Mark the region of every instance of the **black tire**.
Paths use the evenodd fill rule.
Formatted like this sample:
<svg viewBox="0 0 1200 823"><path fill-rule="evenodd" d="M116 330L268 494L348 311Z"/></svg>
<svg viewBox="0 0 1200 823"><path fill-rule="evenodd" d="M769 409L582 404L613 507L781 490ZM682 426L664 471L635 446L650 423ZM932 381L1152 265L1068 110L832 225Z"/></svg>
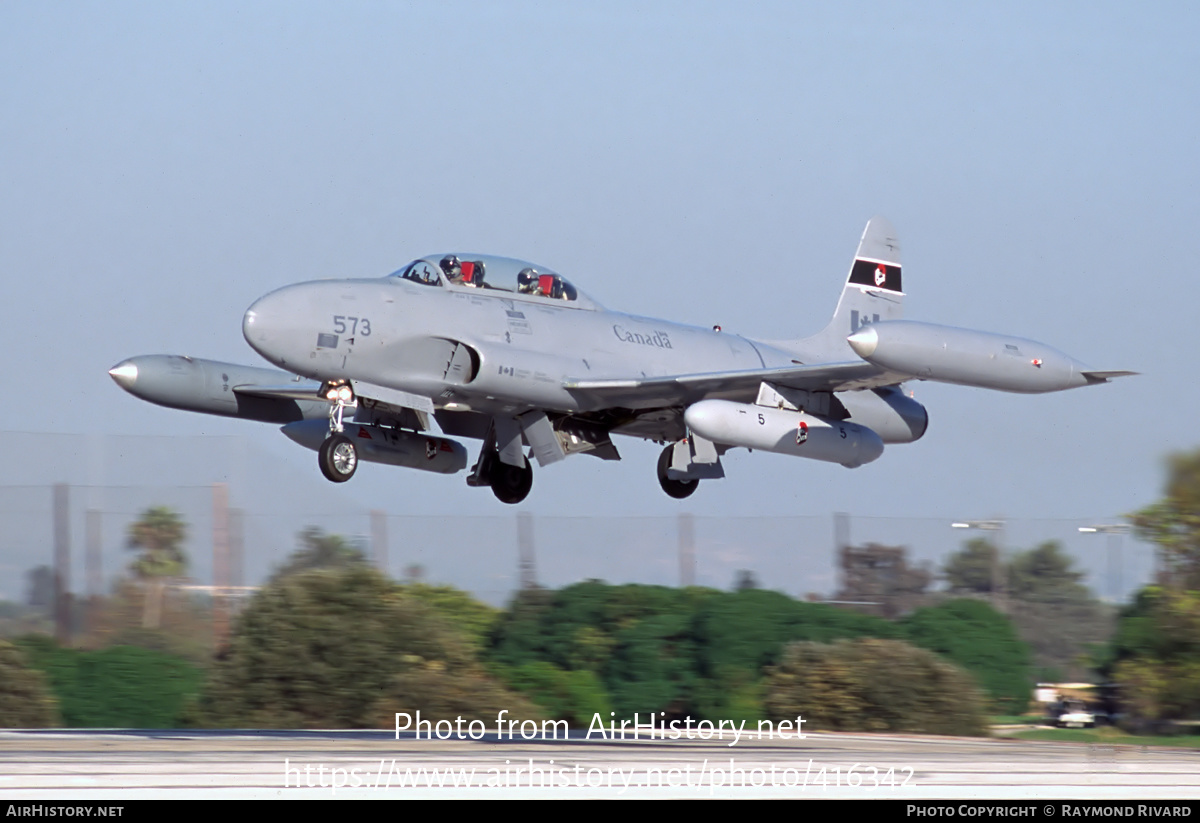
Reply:
<svg viewBox="0 0 1200 823"><path fill-rule="evenodd" d="M507 465L497 458L491 466L490 475L490 481L492 490L497 499L507 504L516 504L522 502L531 491L533 480L532 464L527 459L523 468Z"/></svg>
<svg viewBox="0 0 1200 823"><path fill-rule="evenodd" d="M660 485L664 492L671 497L677 499L685 499L694 493L698 487L699 480L672 480L666 474L671 462L671 454L675 445L669 445L664 450L659 458L657 472Z"/></svg>
<svg viewBox="0 0 1200 823"><path fill-rule="evenodd" d="M358 462L357 450L352 440L343 435L335 434L327 438L322 444L318 452L319 463L322 473L329 481L340 483L349 480L355 473Z"/></svg>

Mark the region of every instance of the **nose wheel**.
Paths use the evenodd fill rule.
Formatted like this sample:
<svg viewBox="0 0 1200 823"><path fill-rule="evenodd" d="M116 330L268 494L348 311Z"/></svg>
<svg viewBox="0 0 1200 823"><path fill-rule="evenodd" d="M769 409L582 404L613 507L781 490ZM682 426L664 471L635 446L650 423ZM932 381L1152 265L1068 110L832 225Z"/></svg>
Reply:
<svg viewBox="0 0 1200 823"><path fill-rule="evenodd" d="M358 462L357 449L353 441L344 435L343 413L346 408L354 408L358 404L351 385L343 380L324 383L320 392L331 404L329 415L329 424L330 434L323 442L318 452L318 461L322 474L329 480L337 483L346 482L354 475Z"/></svg>
<svg viewBox="0 0 1200 823"><path fill-rule="evenodd" d="M341 434L333 434L322 443L318 453L319 465L323 475L330 481L340 483L349 480L356 471L358 461L357 450L352 440Z"/></svg>
<svg viewBox="0 0 1200 823"><path fill-rule="evenodd" d="M671 497L677 499L685 499L694 493L698 487L699 480L675 480L668 477L667 471L671 464L674 445L669 445L664 450L659 458L657 470L658 480L663 491Z"/></svg>

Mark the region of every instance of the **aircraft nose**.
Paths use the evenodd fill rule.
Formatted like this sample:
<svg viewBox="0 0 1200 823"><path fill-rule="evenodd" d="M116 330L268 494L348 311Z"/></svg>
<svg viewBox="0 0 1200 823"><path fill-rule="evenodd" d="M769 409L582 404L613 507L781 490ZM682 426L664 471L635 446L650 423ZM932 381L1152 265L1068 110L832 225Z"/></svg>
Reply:
<svg viewBox="0 0 1200 823"><path fill-rule="evenodd" d="M256 301L244 314L242 326L243 335L247 342L253 346L252 336L255 329L255 324L259 317L259 313L257 309L259 301Z"/></svg>
<svg viewBox="0 0 1200 823"><path fill-rule="evenodd" d="M244 337L250 346L267 360L283 368L291 368L306 360L312 351L315 337L314 326L319 325L324 314L323 307L329 304L331 290L327 283L316 282L289 286L273 291L254 302L244 313L242 327Z"/></svg>
<svg viewBox="0 0 1200 823"><path fill-rule="evenodd" d="M248 344L267 359L274 361L278 346L290 316L289 305L292 301L287 293L287 288L265 295L253 303L244 314L242 326L243 335Z"/></svg>
<svg viewBox="0 0 1200 823"><path fill-rule="evenodd" d="M131 359L126 359L111 368L108 372L117 384L127 391L132 391L138 376L138 365Z"/></svg>

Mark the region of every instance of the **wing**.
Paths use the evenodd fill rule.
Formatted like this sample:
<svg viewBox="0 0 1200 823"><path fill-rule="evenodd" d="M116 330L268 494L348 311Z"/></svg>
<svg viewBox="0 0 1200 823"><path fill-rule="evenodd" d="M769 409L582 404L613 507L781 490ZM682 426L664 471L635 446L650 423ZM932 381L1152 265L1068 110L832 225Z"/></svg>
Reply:
<svg viewBox="0 0 1200 823"><path fill-rule="evenodd" d="M428 416L434 409L432 402L427 398L361 381L351 381L357 399L361 407L377 416L392 418L405 427L423 431L429 429ZM319 394L321 384L314 381L298 381L277 385L244 384L234 386L233 391L242 396L273 399L286 399L304 401L330 402Z"/></svg>
<svg viewBox="0 0 1200 823"><path fill-rule="evenodd" d="M709 397L754 402L762 383L810 391L845 391L893 385L909 380L911 376L890 372L862 361L823 364L797 365L778 368L625 379L586 380L568 379L562 385L588 410L617 407L629 409L656 408L687 405Z"/></svg>

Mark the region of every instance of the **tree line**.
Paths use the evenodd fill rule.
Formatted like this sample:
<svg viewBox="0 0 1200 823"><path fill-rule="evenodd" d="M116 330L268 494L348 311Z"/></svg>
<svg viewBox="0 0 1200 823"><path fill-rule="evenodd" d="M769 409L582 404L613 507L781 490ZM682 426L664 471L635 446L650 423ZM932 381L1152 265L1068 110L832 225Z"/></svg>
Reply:
<svg viewBox="0 0 1200 823"><path fill-rule="evenodd" d="M981 734L988 713L1016 714L1025 708L1035 678L1063 664L1084 666L1117 685L1125 724L1151 730L1197 716L1200 700L1200 452L1173 459L1163 500L1130 516L1138 533L1157 544L1161 575L1116 616L1111 638L1083 631L1105 616L1058 545L1042 544L998 567L995 546L972 540L944 566L945 599L891 620L742 585L736 592L583 582L557 590L522 590L505 609L495 609L449 587L393 581L381 575L345 539L310 528L301 535L299 549L237 617L229 644L216 652L205 641L208 624L202 603L165 595L165 581L185 570L182 522L168 510L150 510L131 529L129 542L137 557L108 603L93 648L65 649L38 635L0 644L0 726L142 726L390 727L394 712L420 710L426 719L491 718L502 708L522 717L560 719L585 727L596 713L738 720L806 718L811 728ZM1020 608L1000 614L986 601L997 579Z"/></svg>

